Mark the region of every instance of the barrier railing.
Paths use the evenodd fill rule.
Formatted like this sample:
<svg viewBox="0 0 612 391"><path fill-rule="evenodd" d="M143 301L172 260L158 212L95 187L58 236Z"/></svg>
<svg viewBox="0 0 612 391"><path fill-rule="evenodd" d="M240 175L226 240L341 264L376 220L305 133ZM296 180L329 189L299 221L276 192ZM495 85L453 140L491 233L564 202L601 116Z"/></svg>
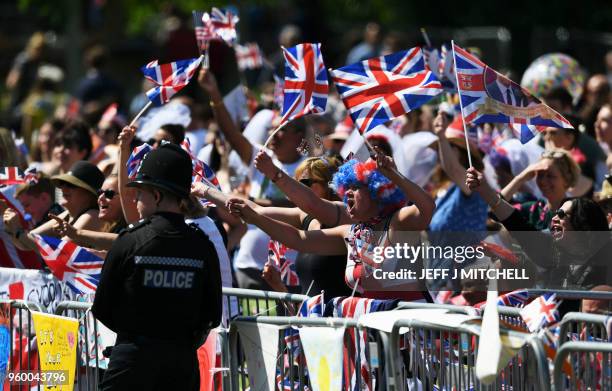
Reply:
<svg viewBox="0 0 612 391"><path fill-rule="evenodd" d="M612 376L611 372L612 362L612 344L599 342L570 341L563 344L559 349L555 358L553 371L554 385L554 391L573 390L608 390L612 389ZM568 357L572 372L569 376L564 369L567 365Z"/></svg>
<svg viewBox="0 0 612 391"><path fill-rule="evenodd" d="M103 373L106 366L100 364L103 359L103 350L107 347L99 345L98 321L94 317L90 310L93 303L70 301L64 301L59 303L55 311L56 315L66 316L79 320L79 342L77 345L77 364L75 388L80 391L96 390L102 379Z"/></svg>
<svg viewBox="0 0 612 391"><path fill-rule="evenodd" d="M494 384L487 386L481 385L475 374L475 366L478 349L480 326L473 324L464 324L454 327L413 319L403 319L395 322L389 341L389 352L390 372L388 390L399 391L410 389L473 390L489 389L500 390L538 390L545 391L550 389L550 378L545 353L540 341L532 335L501 329L502 336L524 339L525 344L499 374ZM407 341L410 351L408 360L402 360L398 349L401 337ZM400 330L405 327L409 329L403 337Z"/></svg>
<svg viewBox="0 0 612 391"><path fill-rule="evenodd" d="M569 341L585 341L608 342L610 337L607 327L610 317L605 315L593 314L577 312L568 312L563 318L560 323L559 345L563 344Z"/></svg>
<svg viewBox="0 0 612 391"><path fill-rule="evenodd" d="M1 299L0 304L8 305L9 314L9 336L10 340L9 349L9 364L11 371L35 371L39 369L37 356L35 353L37 350L34 339L35 335L32 322L31 310L42 312L42 308L37 303L21 300L9 300ZM34 381L30 383L23 383L11 386L11 390L29 390L33 387L38 385L37 389L40 389L40 385Z"/></svg>
<svg viewBox="0 0 612 391"><path fill-rule="evenodd" d="M360 344L361 338L352 339L349 333L345 333L344 341L345 349L345 360L350 360L356 365L343 365L343 389L369 389L386 390L384 353L387 349L387 338L385 334L360 325L357 320L344 318L312 318L294 317L262 316L254 317L238 317L233 319L237 322L250 322L284 326L283 330L293 327L344 327L355 330L355 332L366 332L368 348L364 349ZM309 380L305 373L306 368L303 353L301 353L299 358L293 356L293 350L288 345L280 332L276 372L283 379L288 379L283 385L292 391L297 385L301 391L306 385L310 386ZM237 351L232 357L231 369L233 390L244 390L249 383L248 375L249 371L244 358ZM365 359L367 363L368 373L373 374L373 378L369 382L362 377L361 364ZM240 346L239 340L234 345L235 349ZM299 352L303 352L298 338L296 342L300 344ZM365 357L362 357L361 353L365 351ZM287 360L292 365L287 366ZM367 387L366 383L373 387ZM287 355L286 359L282 355ZM350 380L351 384L346 384Z"/></svg>

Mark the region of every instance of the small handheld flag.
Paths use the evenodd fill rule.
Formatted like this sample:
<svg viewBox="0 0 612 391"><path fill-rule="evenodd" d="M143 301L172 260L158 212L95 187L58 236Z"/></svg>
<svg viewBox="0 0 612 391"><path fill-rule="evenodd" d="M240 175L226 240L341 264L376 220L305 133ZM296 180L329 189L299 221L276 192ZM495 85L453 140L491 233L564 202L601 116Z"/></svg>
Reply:
<svg viewBox="0 0 612 391"><path fill-rule="evenodd" d="M372 58L331 71L333 79L345 105L357 127L362 134L372 129L419 107L430 100L442 91L440 83L432 72L426 69L421 49L414 48L409 50L395 53L385 56Z"/></svg>
<svg viewBox="0 0 612 391"><path fill-rule="evenodd" d="M552 325L560 320L560 315L558 309L560 302L556 300L556 293L546 293L531 302L520 311L521 316L528 327L530 332L535 332L545 327Z"/></svg>

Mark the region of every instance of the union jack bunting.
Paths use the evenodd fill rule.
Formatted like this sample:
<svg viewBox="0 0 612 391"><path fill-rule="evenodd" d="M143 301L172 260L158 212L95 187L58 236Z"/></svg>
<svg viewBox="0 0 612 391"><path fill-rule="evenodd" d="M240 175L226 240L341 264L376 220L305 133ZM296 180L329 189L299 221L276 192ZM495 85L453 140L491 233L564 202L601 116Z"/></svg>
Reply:
<svg viewBox="0 0 612 391"><path fill-rule="evenodd" d="M291 260L287 259L286 255L288 248L283 244L274 240L270 240L268 248L268 260L275 265L280 272L281 279L286 286L296 286L300 284L298 276L295 270L295 263Z"/></svg>
<svg viewBox="0 0 612 391"><path fill-rule="evenodd" d="M488 123L502 123L522 125L527 125L525 132L521 129L521 142L525 142L532 138L537 126L561 128L574 128L568 120L530 94L528 91L488 66L476 57L453 43L454 59L458 81L458 88L463 114L465 121L473 124Z"/></svg>
<svg viewBox="0 0 612 391"><path fill-rule="evenodd" d="M285 61L284 98L281 125L307 114L312 113L323 113L326 108L329 88L327 74L323 60L320 43L303 43L287 49L283 48Z"/></svg>
<svg viewBox="0 0 612 391"><path fill-rule="evenodd" d="M157 59L142 67L141 70L146 78L155 84L155 87L146 92L148 98L155 106L160 106L168 102L171 97L187 85L201 63L203 56L191 59L177 61L159 65Z"/></svg>
<svg viewBox="0 0 612 391"><path fill-rule="evenodd" d="M423 105L441 92L442 88L440 83L432 71L426 70L421 48L413 48L381 57L376 57L331 71L333 79L345 105L357 127L362 134L372 129Z"/></svg>
<svg viewBox="0 0 612 391"><path fill-rule="evenodd" d="M560 302L556 300L556 293L546 293L531 302L520 311L521 316L528 327L530 332L535 332L543 328L553 324L560 320L560 315L558 309Z"/></svg>
<svg viewBox="0 0 612 391"><path fill-rule="evenodd" d="M210 14L206 13L203 14L202 19L203 23L211 29L215 37L225 41L228 45L232 46L237 39L236 26L239 20L238 16L229 10L225 9L220 9L213 7Z"/></svg>
<svg viewBox="0 0 612 391"><path fill-rule="evenodd" d="M37 182L36 172L38 172L33 168L29 169L24 172L18 167L2 167L0 170L0 185L4 185L25 184L23 183L33 184Z"/></svg>
<svg viewBox="0 0 612 391"><path fill-rule="evenodd" d="M84 294L95 293L100 276L104 260L69 241L65 241L57 238L32 234L35 243L39 250L43 260L57 279L65 283L77 294Z"/></svg>
<svg viewBox="0 0 612 391"><path fill-rule="evenodd" d="M128 179L134 179L145 155L154 148L150 145L145 143L141 145L134 148L131 154L128 159L127 164L127 171Z"/></svg>
<svg viewBox="0 0 612 391"><path fill-rule="evenodd" d="M200 53L204 53L208 49L208 45L209 41L215 39L215 35L211 25L204 23L203 18L205 12L199 11L192 11L193 16L194 20L194 27L196 39Z"/></svg>
<svg viewBox="0 0 612 391"><path fill-rule="evenodd" d="M257 43L248 43L244 45L235 44L235 49L238 68L242 71L249 69L254 69L259 68L263 66L263 57L260 49Z"/></svg>

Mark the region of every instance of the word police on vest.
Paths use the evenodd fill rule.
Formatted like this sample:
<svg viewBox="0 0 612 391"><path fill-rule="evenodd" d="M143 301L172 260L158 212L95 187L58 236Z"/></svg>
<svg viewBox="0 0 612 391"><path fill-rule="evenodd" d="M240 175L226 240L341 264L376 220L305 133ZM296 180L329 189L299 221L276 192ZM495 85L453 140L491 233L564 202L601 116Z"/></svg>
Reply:
<svg viewBox="0 0 612 391"><path fill-rule="evenodd" d="M193 287L194 272L186 271L158 270L144 269L144 273L143 286L154 288L168 288L189 289ZM186 258L170 257L142 256L135 256L135 264L140 265L157 265L172 266L184 268L203 269L204 265L202 260Z"/></svg>
<svg viewBox="0 0 612 391"><path fill-rule="evenodd" d="M144 272L144 280L143 284L145 287L156 288L191 289L193 284L194 272L176 271L170 271L152 270L146 269Z"/></svg>

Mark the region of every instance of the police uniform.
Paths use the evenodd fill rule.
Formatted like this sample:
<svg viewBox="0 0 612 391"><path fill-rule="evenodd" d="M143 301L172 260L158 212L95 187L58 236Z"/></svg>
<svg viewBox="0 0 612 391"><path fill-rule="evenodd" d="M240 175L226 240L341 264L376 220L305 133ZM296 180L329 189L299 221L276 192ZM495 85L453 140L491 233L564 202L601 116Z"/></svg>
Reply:
<svg viewBox="0 0 612 391"><path fill-rule="evenodd" d="M198 227L186 224L182 214L167 212L156 212L151 216L128 228L121 233L108 253L103 267L92 310L96 318L117 333L117 341L112 350L109 365L101 385L101 390L197 390L199 386L199 373L196 351L208 331L220 324L222 303L221 281L218 258L213 244ZM164 145L145 156L135 181L170 190L175 188L171 184L180 180L178 172L185 171L186 163L174 148ZM188 192L191 175L191 162L185 153L189 169L187 188L183 182L176 193L181 196ZM158 163L165 160L166 167L160 170Z"/></svg>

